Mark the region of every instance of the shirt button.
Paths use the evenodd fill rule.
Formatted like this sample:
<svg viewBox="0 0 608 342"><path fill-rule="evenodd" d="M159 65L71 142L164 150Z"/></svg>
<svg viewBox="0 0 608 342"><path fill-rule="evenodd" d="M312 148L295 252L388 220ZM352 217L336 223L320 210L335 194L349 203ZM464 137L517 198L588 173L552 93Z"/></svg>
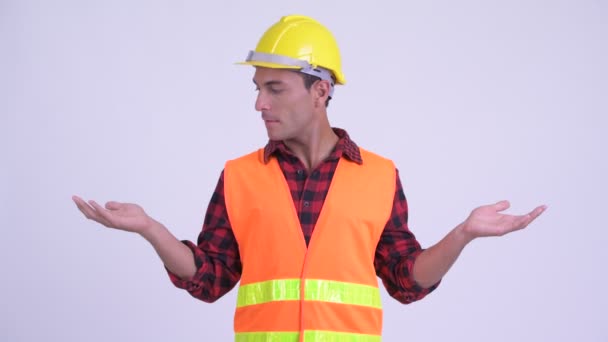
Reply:
<svg viewBox="0 0 608 342"><path fill-rule="evenodd" d="M304 201L303 205L305 206L303 207L309 207L310 206L310 202L308 201Z"/></svg>

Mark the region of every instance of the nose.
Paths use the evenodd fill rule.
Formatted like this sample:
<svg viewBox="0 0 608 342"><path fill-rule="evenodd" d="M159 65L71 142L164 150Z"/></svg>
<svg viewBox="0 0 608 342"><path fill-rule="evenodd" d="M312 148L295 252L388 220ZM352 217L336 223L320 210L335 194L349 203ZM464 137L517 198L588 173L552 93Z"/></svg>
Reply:
<svg viewBox="0 0 608 342"><path fill-rule="evenodd" d="M255 109L260 112L269 110L270 109L270 105L268 99L268 97L264 95L262 90L259 90L257 96L255 104Z"/></svg>

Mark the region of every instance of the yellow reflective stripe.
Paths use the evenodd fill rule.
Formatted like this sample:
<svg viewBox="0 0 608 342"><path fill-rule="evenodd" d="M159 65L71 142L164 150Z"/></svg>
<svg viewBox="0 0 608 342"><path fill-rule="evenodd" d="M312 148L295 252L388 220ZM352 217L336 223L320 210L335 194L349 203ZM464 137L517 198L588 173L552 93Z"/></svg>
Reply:
<svg viewBox="0 0 608 342"><path fill-rule="evenodd" d="M247 332L243 333L235 333L235 342L298 342L299 336L299 332Z"/></svg>
<svg viewBox="0 0 608 342"><path fill-rule="evenodd" d="M381 299L378 287L349 283L324 280L307 280L305 290L305 300L316 300L336 303L357 305L381 308Z"/></svg>
<svg viewBox="0 0 608 342"><path fill-rule="evenodd" d="M358 334L354 333L349 333L326 331L305 331L304 336L306 341L313 341L336 342L381 342L381 336L377 335Z"/></svg>
<svg viewBox="0 0 608 342"><path fill-rule="evenodd" d="M377 335L373 335L325 331L305 331L304 336L306 341L342 342L381 342L381 336ZM235 333L235 342L297 342L299 337L299 332L247 332L243 333Z"/></svg>
<svg viewBox="0 0 608 342"><path fill-rule="evenodd" d="M372 286L325 280L315 280L307 279L305 289L305 300L312 300L336 303L358 305L377 308L381 308L381 299L379 289ZM273 280L243 285L239 287L237 301L237 307L259 304L275 301L294 300L300 300L300 279L283 279L281 280Z"/></svg>
<svg viewBox="0 0 608 342"><path fill-rule="evenodd" d="M249 284L240 286L238 290L237 303L237 307L259 304L273 301L294 300L300 300L300 279L284 279L282 280L273 280Z"/></svg>

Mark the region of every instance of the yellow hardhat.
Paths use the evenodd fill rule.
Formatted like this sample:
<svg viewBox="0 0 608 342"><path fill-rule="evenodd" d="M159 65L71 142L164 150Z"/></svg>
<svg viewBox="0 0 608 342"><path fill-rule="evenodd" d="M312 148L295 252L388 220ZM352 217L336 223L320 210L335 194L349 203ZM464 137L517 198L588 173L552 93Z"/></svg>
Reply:
<svg viewBox="0 0 608 342"><path fill-rule="evenodd" d="M283 17L266 31L259 41L255 49L249 52L246 61L239 64L245 64L271 68L298 69L302 72L328 80L333 86L332 73L337 84L344 84L345 80L342 72L340 55L336 40L329 30L317 21L309 17L300 15L289 15Z"/></svg>

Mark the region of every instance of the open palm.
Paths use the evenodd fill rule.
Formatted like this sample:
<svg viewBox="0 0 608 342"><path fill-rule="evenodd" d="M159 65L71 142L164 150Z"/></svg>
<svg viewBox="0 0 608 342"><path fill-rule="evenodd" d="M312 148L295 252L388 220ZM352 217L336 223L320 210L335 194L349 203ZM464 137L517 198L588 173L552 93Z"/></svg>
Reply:
<svg viewBox="0 0 608 342"><path fill-rule="evenodd" d="M130 203L122 203L113 201L105 203L105 208L91 200L87 202L77 196L72 197L78 208L87 218L95 221L105 226L131 232L141 233L149 227L154 220L146 214L142 207L136 204Z"/></svg>
<svg viewBox="0 0 608 342"><path fill-rule="evenodd" d="M500 201L495 204L482 206L474 209L464 223L464 230L473 238L479 237L496 236L501 236L511 232L525 228L545 210L546 206L540 206L525 215L513 215L500 213L510 207L509 201Z"/></svg>

